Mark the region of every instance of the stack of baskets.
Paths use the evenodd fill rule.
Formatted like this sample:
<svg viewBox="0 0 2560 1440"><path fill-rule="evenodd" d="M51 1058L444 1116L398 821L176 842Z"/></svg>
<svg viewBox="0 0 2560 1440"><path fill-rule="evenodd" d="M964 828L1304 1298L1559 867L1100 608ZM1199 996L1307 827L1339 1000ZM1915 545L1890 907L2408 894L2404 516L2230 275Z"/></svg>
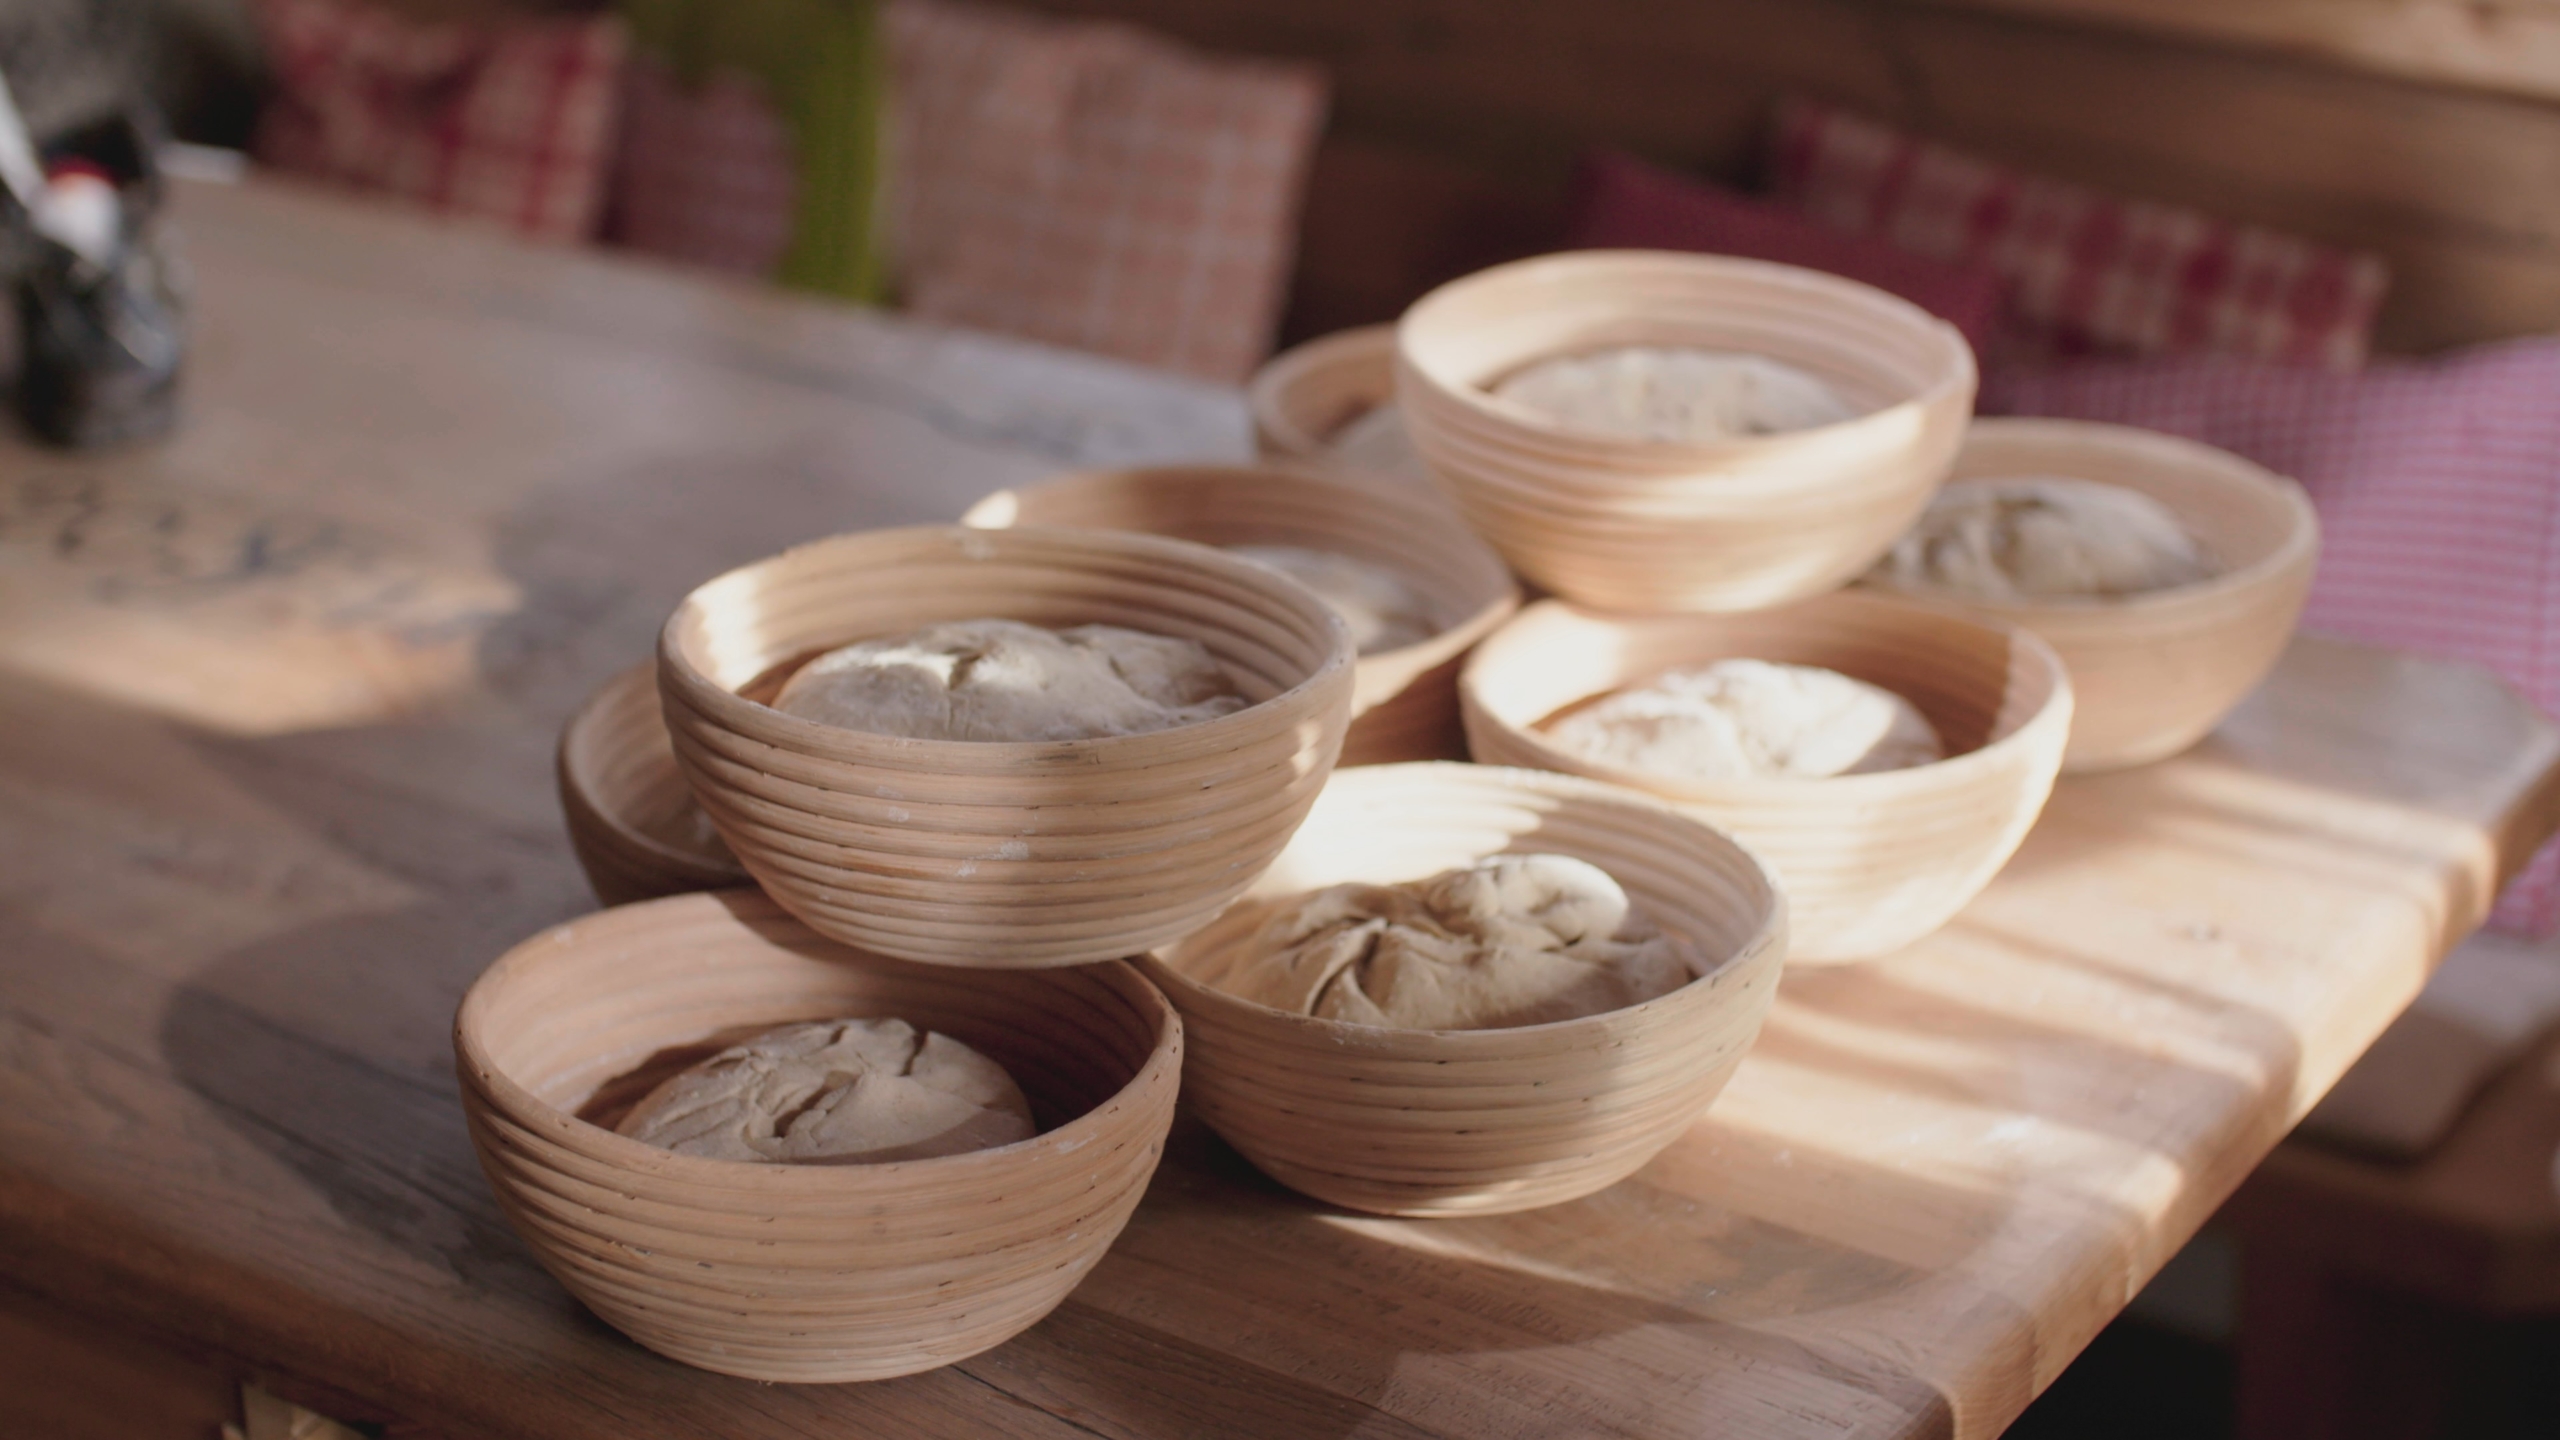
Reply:
<svg viewBox="0 0 2560 1440"><path fill-rule="evenodd" d="M1153 1173L1180 1085L1204 1121L1281 1182L1335 1205L1395 1215L1496 1213L1588 1195L1645 1165L1704 1111L1756 1037L1783 963L1838 964L1897 952L1949 920L2016 850L2064 765L2150 760L2194 742L2274 661L2308 582L2312 529L2298 490L2213 451L2095 426L1969 424L1974 360L1954 330L1875 290L1780 265L1638 252L1594 252L1506 265L1426 296L1396 329L1339 336L1277 358L1252 392L1268 466L1089 472L987 497L960 527L870 532L815 542L707 582L666 623L655 664L610 681L563 734L559 772L574 842L609 910L535 937L500 959L464 999L455 1036L474 1141L506 1213L548 1268L597 1313L653 1349L704 1367L776 1381L882 1378L945 1363L1001 1342L1052 1309L1114 1239ZM1216 988L1251 936L1241 898L1280 898L1348 880L1390 884L1503 852L1568 854L1600 866L1701 963L1698 980L1646 1004L1554 1024L1478 1031L1395 1030L1281 1013ZM881 1165L769 1167L674 1155L608 1128L652 1078L775 1023L890 1014L953 1035L1002 1062L1031 1096L1041 1133L993 1151ZM764 704L803 662L838 645L975 616L1124 626L1200 641L1252 702L1230 716L1148 735L1022 744L896 739L801 721ZM2112 610L2018 610L1850 589L1946 482L2028 467L2135 484L2191 520L2233 567L2213 583ZM1951 752L1929 766L1827 780L1681 784L1581 762L1542 738L1546 718L1662 670L1736 655L1825 666L1887 687L1925 712ZM1710 445L1605 441L1539 423L1490 400L1486 386L1526 363L1634 343L1770 355L1824 379L1863 411L1842 425ZM1401 573L1438 625L1427 641L1355 658L1343 622L1295 581L1217 548L1250 543L1324 549ZM1418 491L1331 464L1327 436L1392 393L1439 492ZM1553 593L1523 610L1514 572Z"/></svg>

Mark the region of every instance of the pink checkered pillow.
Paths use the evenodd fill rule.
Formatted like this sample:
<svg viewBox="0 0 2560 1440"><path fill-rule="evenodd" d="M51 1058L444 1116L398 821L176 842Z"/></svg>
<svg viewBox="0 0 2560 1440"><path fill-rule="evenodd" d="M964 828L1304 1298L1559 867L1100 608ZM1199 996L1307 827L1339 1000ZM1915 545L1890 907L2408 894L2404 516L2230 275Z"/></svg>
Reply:
<svg viewBox="0 0 2560 1440"><path fill-rule="evenodd" d="M1244 378L1269 349L1289 271L1299 194L1324 107L1323 78L1311 67L1209 58L1118 26L1052 20L936 0L897 0L883 12L894 76L892 191L904 304L924 318L1048 341L1225 382Z"/></svg>
<svg viewBox="0 0 2560 1440"><path fill-rule="evenodd" d="M798 183L791 127L754 77L733 71L717 71L698 87L688 87L665 62L635 54L626 69L620 142L617 146L605 237L613 243L662 257L745 274L770 275L791 243Z"/></svg>
<svg viewBox="0 0 2560 1440"><path fill-rule="evenodd" d="M2351 369L2363 362L2388 275L2380 259L2167 205L2127 199L2007 168L1827 107L1794 100L1782 105L1772 136L1769 176L1776 194L1836 229L1879 237L1940 261L1985 263L2011 281L2007 353L2021 355L2222 353Z"/></svg>
<svg viewBox="0 0 2560 1440"><path fill-rule="evenodd" d="M2323 554L2304 624L2375 643L2465 658L2491 666L2548 713L2560 715L2560 340L2536 339L2487 346L2430 361L2379 361L2355 375L2209 359L2077 363L2045 368L1993 369L1981 397L1985 411L2110 421L2186 435L2239 453L2304 482L2322 516ZM2502 899L2496 920L2504 927L2547 933L2560 926L2560 844L2540 853Z"/></svg>
<svg viewBox="0 0 2560 1440"><path fill-rule="evenodd" d="M422 25L389 13L333 0L258 0L257 13L274 71L275 91L259 121L253 153L275 168L408 198L442 212L483 218L546 240L584 240L596 231L625 39L617 18L529 19L489 25Z"/></svg>
<svg viewBox="0 0 2560 1440"><path fill-rule="evenodd" d="M1843 233L1808 219L1796 209L1749 197L1618 154L1598 151L1584 158L1577 176L1567 244L1577 248L1639 248L1687 250L1796 264L1851 278L1900 295L1956 326L1977 348L1986 342L2000 319L2006 282L1987 266L1955 264L1930 259L1880 239Z"/></svg>

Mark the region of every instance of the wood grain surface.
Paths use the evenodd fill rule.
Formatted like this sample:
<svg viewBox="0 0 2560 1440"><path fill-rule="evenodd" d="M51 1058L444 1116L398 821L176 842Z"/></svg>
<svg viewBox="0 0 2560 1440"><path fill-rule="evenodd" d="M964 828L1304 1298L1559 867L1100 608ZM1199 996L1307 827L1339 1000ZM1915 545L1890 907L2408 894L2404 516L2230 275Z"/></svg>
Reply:
<svg viewBox="0 0 2560 1440"><path fill-rule="evenodd" d="M1085 360L929 331L262 189L183 193L202 295L188 427L170 447L69 459L0 440L0 1268L11 1284L109 1323L169 1337L303 1394L321 1387L461 1437L1125 1436L1990 1435L2022 1409L2378 1032L2554 818L2554 731L2482 672L2305 639L2217 737L2166 766L2065 783L2010 869L1946 932L1881 964L1788 977L1762 1038L1706 1120L1633 1178L1585 1200L1515 1216L1416 1223L1331 1213L1280 1189L1188 1120L1119 1244L1057 1313L1008 1345L953 1368L877 1385L790 1388L723 1379L655 1358L580 1311L504 1226L469 1152L446 1041L456 998L513 941L589 905L548 784L552 736L589 688L642 653L667 609L698 578L807 534L954 516L978 493L1060 468L1246 454L1238 397Z"/></svg>

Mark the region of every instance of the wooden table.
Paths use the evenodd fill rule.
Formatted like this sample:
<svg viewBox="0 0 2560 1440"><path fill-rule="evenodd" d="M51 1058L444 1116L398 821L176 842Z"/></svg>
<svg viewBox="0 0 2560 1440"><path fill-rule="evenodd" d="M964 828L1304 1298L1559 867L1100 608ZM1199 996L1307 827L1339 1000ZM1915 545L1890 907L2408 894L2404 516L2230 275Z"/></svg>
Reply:
<svg viewBox="0 0 2560 1440"><path fill-rule="evenodd" d="M1985 1435L2002 1428L2116 1311L2385 1024L2555 818L2560 735L2482 672L2307 639L2226 731L2182 760L2063 787L2010 871L1946 933L1883 964L1790 978L1761 1043L1707 1120L1637 1177L1589 1200L1516 1217L1409 1223L1330 1213L1277 1188L1188 1122L1123 1240L1059 1312L1011 1345L948 1370L868 1387L780 1388L722 1379L654 1358L588 1317L535 1266L495 1213L462 1134L445 1032L461 988L510 941L590 904L561 835L548 775L554 727L585 689L640 653L663 611L698 577L809 533L954 515L976 493L1074 462L1240 454L1245 427L1234 395L1025 347L932 332L578 255L533 253L384 213L256 188L185 193L203 296L189 427L170 447L78 460L0 447L0 1268L21 1291L350 1409L496 1437L1060 1436Z"/></svg>

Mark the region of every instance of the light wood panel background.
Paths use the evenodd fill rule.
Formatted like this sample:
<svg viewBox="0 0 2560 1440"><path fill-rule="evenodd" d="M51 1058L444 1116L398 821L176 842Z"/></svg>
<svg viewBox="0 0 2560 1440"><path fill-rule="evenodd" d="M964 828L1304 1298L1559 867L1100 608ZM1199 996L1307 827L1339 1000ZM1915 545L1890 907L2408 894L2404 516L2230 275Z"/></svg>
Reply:
<svg viewBox="0 0 2560 1440"><path fill-rule="evenodd" d="M1843 103L2004 160L2130 194L2174 201L2383 253L2395 276L2382 324L2383 348L2413 352L2560 326L2560 4L2354 0L1469 0L1035 0L1044 10L1135 21L1210 48L1317 60L1335 75L1334 122L1313 178L1290 331L1297 336L1388 316L1432 280L1549 242L1572 155L1584 145L1609 144L1731 181L1748 177L1770 99L1791 91Z"/></svg>

